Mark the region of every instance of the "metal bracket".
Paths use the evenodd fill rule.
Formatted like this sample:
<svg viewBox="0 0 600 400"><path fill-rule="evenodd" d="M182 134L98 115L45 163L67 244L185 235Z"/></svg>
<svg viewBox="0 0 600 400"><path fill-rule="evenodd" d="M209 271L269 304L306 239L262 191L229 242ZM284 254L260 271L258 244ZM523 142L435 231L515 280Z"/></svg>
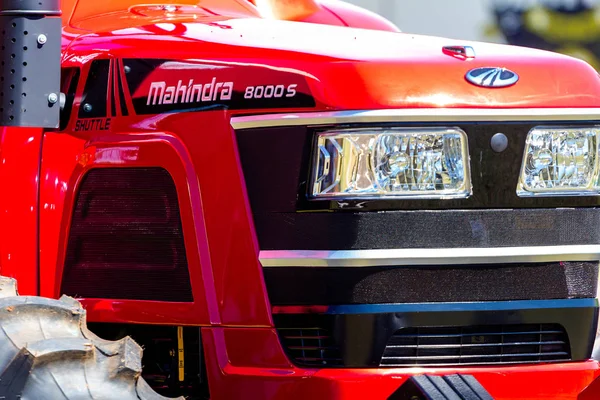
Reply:
<svg viewBox="0 0 600 400"><path fill-rule="evenodd" d="M54 128L58 127L60 110L60 72L61 26L59 0L0 0L0 126L13 126Z"/></svg>

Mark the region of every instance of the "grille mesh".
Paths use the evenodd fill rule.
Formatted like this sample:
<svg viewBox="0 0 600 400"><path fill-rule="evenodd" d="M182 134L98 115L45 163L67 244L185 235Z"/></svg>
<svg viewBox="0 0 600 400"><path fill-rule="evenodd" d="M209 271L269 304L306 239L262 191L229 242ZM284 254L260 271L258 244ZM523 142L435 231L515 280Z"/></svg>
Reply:
<svg viewBox="0 0 600 400"><path fill-rule="evenodd" d="M185 250L176 189L170 174L162 168L105 168L92 170L83 178L76 200L69 234L62 288L63 293L77 297L169 301L189 302L193 300Z"/></svg>
<svg viewBox="0 0 600 400"><path fill-rule="evenodd" d="M318 327L312 328L282 328L278 329L279 334L283 345L286 349L293 362L302 366L342 366L342 361L338 346L336 346L328 330Z"/></svg>
<svg viewBox="0 0 600 400"><path fill-rule="evenodd" d="M555 324L531 324L527 325L505 325L487 326L404 328L397 331L388 342L381 360L381 366L464 365L507 364L553 362L571 360L571 355L567 334L562 326Z"/></svg>
<svg viewBox="0 0 600 400"><path fill-rule="evenodd" d="M264 268L264 275L269 298L272 305L359 304L452 302L561 299L574 298L595 298L597 289L598 277L598 261L554 262L532 263L445 265L441 266L381 267L348 268L342 267L313 267Z"/></svg>

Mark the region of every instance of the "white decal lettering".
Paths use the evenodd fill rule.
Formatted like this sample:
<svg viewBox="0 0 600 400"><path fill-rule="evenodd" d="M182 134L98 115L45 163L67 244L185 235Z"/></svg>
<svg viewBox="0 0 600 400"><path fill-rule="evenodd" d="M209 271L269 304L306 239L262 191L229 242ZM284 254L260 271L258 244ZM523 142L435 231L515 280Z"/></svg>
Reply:
<svg viewBox="0 0 600 400"><path fill-rule="evenodd" d="M205 85L203 90L202 93L202 98L201 98L203 102L210 101L212 100L213 93L216 80L216 78L213 78L211 82L211 83Z"/></svg>
<svg viewBox="0 0 600 400"><path fill-rule="evenodd" d="M288 86L287 91L286 97L293 97L295 96L297 92L296 93L297 84L292 84Z"/></svg>
<svg viewBox="0 0 600 400"><path fill-rule="evenodd" d="M166 85L166 82L152 82L150 88L147 100L147 105L150 105L162 104Z"/></svg>
<svg viewBox="0 0 600 400"><path fill-rule="evenodd" d="M216 100L219 92L219 90L223 85L224 84L220 82L218 83L217 83L215 88L213 97L212 99L213 101Z"/></svg>
<svg viewBox="0 0 600 400"><path fill-rule="evenodd" d="M163 99L163 104L173 104L174 99L175 95L175 86L168 86L165 91L165 95Z"/></svg>
<svg viewBox="0 0 600 400"><path fill-rule="evenodd" d="M182 87L182 81L180 80L179 79L178 84L176 90L175 98L175 102L177 102L179 96L181 93L181 101L182 103L186 101L185 100L187 92L187 88L184 84Z"/></svg>
<svg viewBox="0 0 600 400"><path fill-rule="evenodd" d="M266 86L264 96L265 98L269 98L273 97L275 87L272 85L268 85L270 86Z"/></svg>
<svg viewBox="0 0 600 400"><path fill-rule="evenodd" d="M285 89L284 85L278 85L275 87L274 96L274 97L279 98L279 97L283 97L283 92L284 94Z"/></svg>
<svg viewBox="0 0 600 400"><path fill-rule="evenodd" d="M274 86L275 85L259 86L247 86L243 97L247 99L274 98L280 98L284 96L284 92L286 92L285 97L294 97L297 93L296 89L298 84L292 84L287 87L287 93L284 85L280 85Z"/></svg>
<svg viewBox="0 0 600 400"><path fill-rule="evenodd" d="M193 78L185 85L182 80L178 80L177 84L169 86L164 81L156 82L151 82L149 90L146 105L176 104L183 103L206 102L214 101L218 98L221 100L231 100L234 86L234 82L217 82L217 78L214 76L210 82L203 84L194 84Z"/></svg>
<svg viewBox="0 0 600 400"><path fill-rule="evenodd" d="M195 102L200 102L201 100L202 85L201 84L197 84L192 86L192 95L190 100L193 101L194 97L194 94L197 93L197 96Z"/></svg>
<svg viewBox="0 0 600 400"><path fill-rule="evenodd" d="M231 100L233 95L234 86L234 82L218 82L216 77L213 77L210 82L202 84L194 84L194 79L189 79L188 84L184 84L182 80L178 80L177 84L169 86L164 81L156 82L151 82L147 98L146 105L176 104L181 103L194 103ZM281 84L277 85L270 85L248 86L244 89L244 99L251 99L293 97L297 95L297 84L291 84L287 86Z"/></svg>
<svg viewBox="0 0 600 400"><path fill-rule="evenodd" d="M230 100L232 99L233 89L233 82L224 82L223 85L223 90L221 93L220 100Z"/></svg>

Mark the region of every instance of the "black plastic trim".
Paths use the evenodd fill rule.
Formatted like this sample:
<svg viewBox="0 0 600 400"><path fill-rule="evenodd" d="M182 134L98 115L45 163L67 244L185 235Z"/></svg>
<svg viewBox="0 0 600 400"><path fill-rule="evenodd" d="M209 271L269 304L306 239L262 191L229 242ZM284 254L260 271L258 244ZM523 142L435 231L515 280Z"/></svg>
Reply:
<svg viewBox="0 0 600 400"><path fill-rule="evenodd" d="M328 305L394 303L487 301L564 299L569 298L595 298L598 279L598 261L585 262L555 262L475 265L456 265L401 267L366 267L358 268L336 267L296 267L264 268L263 272L270 303L276 306L324 304Z"/></svg>
<svg viewBox="0 0 600 400"><path fill-rule="evenodd" d="M328 250L390 249L413 248L474 248L540 246L581 245L600 243L600 208L559 208L561 209L461 210L363 212L254 213L254 220L261 250Z"/></svg>
<svg viewBox="0 0 600 400"><path fill-rule="evenodd" d="M598 317L597 301L593 299L586 300L547 301L548 307L529 307L523 302L509 302L518 304L503 311L501 303L477 303L471 308L469 304L453 303L433 307L433 311L428 311L428 306L421 304L412 311L407 311L408 305L401 305L402 312L323 314L277 314L273 315L276 328L300 328L310 326L323 326L329 330L340 350L344 368L379 367L384 350L392 335L399 329L409 327L442 327L484 325L533 324L561 324L568 334L571 352L571 360L578 361L590 359L594 342ZM581 307L582 304L596 304L593 306ZM395 305L385 305L389 309ZM578 306L569 307L570 303Z"/></svg>
<svg viewBox="0 0 600 400"><path fill-rule="evenodd" d="M67 68L63 68L61 72L61 92L65 94L65 101L64 105L61 109L60 116L60 123L59 130L65 130L70 120L76 91L80 78L80 67L69 67Z"/></svg>
<svg viewBox="0 0 600 400"><path fill-rule="evenodd" d="M110 60L106 59L98 59L91 62L81 101L81 106L79 107L78 118L98 118L107 116L107 102L106 100L107 86L112 83L108 81L110 65Z"/></svg>

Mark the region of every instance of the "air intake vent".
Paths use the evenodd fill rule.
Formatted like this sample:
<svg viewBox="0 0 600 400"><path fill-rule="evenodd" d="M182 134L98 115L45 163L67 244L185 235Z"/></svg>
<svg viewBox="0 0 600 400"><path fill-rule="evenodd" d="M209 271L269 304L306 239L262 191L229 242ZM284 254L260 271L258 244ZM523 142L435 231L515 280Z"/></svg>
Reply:
<svg viewBox="0 0 600 400"><path fill-rule="evenodd" d="M509 364L566 361L571 359L568 337L563 327L556 324L532 324L530 325L508 325L486 326L409 328L400 329L389 340L381 360L381 366L464 365Z"/></svg>
<svg viewBox="0 0 600 400"><path fill-rule="evenodd" d="M83 179L75 202L69 235L62 287L63 293L77 297L189 302L193 300L185 250L176 189L170 174L162 168L104 168L91 170Z"/></svg>
<svg viewBox="0 0 600 400"><path fill-rule="evenodd" d="M313 366L317 367L330 366L342 366L342 361L339 349L335 344L328 330L317 327L312 328L280 328L278 331L284 347L287 351L289 356L295 364L302 366Z"/></svg>

